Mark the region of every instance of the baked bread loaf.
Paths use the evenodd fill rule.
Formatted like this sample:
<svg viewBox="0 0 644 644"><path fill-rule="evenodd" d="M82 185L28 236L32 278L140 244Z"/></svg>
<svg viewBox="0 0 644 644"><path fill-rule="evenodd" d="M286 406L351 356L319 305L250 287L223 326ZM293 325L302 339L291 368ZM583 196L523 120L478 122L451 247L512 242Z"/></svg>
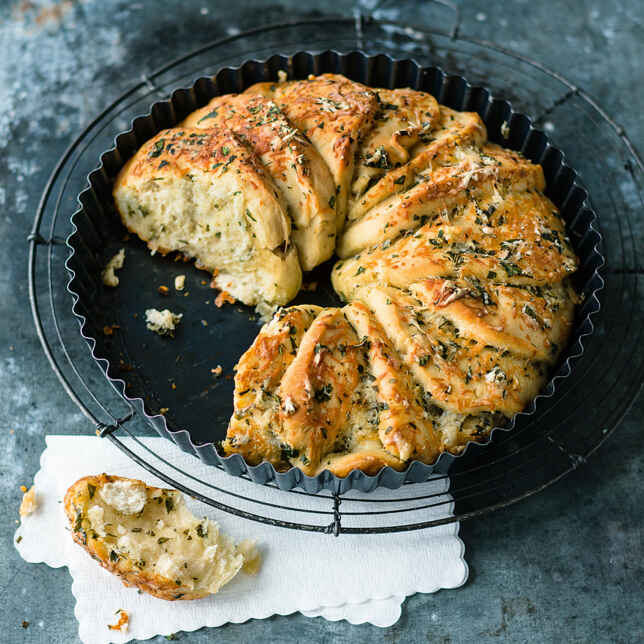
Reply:
<svg viewBox="0 0 644 644"><path fill-rule="evenodd" d="M69 488L64 499L64 510L70 523L72 538L88 552L102 567L121 578L125 586L135 586L151 595L166 600L195 599L216 593L237 574L245 562L245 558L230 539L221 533L215 523L206 518L198 519L186 507L183 497L178 491L151 487L138 480L103 474L81 478ZM246 544L243 548L251 558L255 556Z"/></svg>
<svg viewBox="0 0 644 644"><path fill-rule="evenodd" d="M459 453L470 440L484 439L492 429L523 409L541 388L569 335L578 298L568 279L579 265L557 208L545 195L544 171L518 153L488 142L485 125L477 114L456 111L438 104L431 95L410 89L374 89L331 73L305 80L254 84L242 94L218 97L183 121L185 127L203 128L211 149L222 136L233 137L257 157L265 182L271 181L287 224L282 229L286 247L296 245L300 267L306 271L330 256L332 240L339 259L332 271L332 285L347 305L324 309L306 305L279 309L236 365L234 411L222 449L225 454L240 453L251 466L269 460L278 470L296 466L310 476L327 469L342 477L357 468L374 475L385 464L401 470L413 459L432 464L442 452ZM291 292L295 284L266 291L260 278L252 277L258 286L251 299L282 304L275 294ZM252 264L253 275L267 274L279 286L279 272ZM215 257L206 267L222 270ZM278 219L272 210L261 222ZM143 156L156 149L154 139Z"/></svg>

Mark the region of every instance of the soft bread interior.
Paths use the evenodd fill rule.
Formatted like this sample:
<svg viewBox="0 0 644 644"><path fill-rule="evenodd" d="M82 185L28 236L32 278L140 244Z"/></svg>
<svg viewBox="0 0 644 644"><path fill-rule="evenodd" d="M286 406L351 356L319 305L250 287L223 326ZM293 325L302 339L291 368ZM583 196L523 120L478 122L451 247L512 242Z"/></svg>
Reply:
<svg viewBox="0 0 644 644"><path fill-rule="evenodd" d="M74 539L80 543L105 567L121 576L128 585L137 585L145 591L165 599L189 599L216 593L238 573L244 563L244 557L227 536L221 533L217 525L209 519L195 517L186 506L183 498L179 491L150 487L137 480L103 475L82 479L70 488L65 499L65 509L71 524Z"/></svg>

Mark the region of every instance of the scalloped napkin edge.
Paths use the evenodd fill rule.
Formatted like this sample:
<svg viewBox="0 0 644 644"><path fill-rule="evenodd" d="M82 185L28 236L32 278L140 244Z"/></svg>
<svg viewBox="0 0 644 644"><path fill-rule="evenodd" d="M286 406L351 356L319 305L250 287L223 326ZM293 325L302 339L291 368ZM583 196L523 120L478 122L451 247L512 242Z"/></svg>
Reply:
<svg viewBox="0 0 644 644"><path fill-rule="evenodd" d="M201 600L169 603L123 586L119 579L102 569L70 538L61 502L67 487L84 475L105 472L142 479L150 485L166 485L120 451L112 442L92 436L47 436L40 469L34 479L39 507L35 513L22 519L13 541L24 560L56 567L67 566L73 579L72 592L76 599L75 614L79 623L79 638L86 644L120 643L183 631L300 612L307 617L322 617L330 621L345 620L352 624L370 623L380 627L392 626L399 619L405 596L461 586L468 578L468 568L464 558L464 544L458 536L459 523L452 523L425 530L377 535L340 535L339 539L328 535L279 528L233 516L186 497L192 512L213 518L233 539L256 538L263 555L262 571L255 578L241 573L217 594ZM202 463L161 437L135 439L143 446L154 450L175 466L189 469L200 481L255 499L291 505L299 509L282 514L295 521L305 509L329 508L329 500L284 492L234 477ZM403 491L380 489L371 494L388 503L387 510L402 507L397 500L411 487L415 496L434 494L431 506L400 515L403 523L450 517L453 511L447 478L409 486ZM368 495L351 492L343 500L343 510L363 512L384 507L370 504ZM108 629L106 625L116 623L116 610L125 609L131 618L127 634ZM353 525L374 525L374 521L393 519L355 516L342 517ZM139 447L131 437L121 440L132 449Z"/></svg>

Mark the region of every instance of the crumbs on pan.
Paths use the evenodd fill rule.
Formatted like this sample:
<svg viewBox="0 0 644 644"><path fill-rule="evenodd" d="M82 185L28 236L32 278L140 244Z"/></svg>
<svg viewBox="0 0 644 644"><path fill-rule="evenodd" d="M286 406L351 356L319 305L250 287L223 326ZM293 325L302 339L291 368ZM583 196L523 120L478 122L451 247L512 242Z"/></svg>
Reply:
<svg viewBox="0 0 644 644"><path fill-rule="evenodd" d="M185 284L186 276L183 274L179 275L177 275L174 280L174 286L175 290L179 291L183 291L185 287Z"/></svg>
<svg viewBox="0 0 644 644"><path fill-rule="evenodd" d="M212 369L211 368L211 373L216 377L218 377L222 375L223 369L221 365L217 365L217 367Z"/></svg>
<svg viewBox="0 0 644 644"><path fill-rule="evenodd" d="M104 335L109 336L113 335L114 331L119 329L121 325L115 324L111 324L113 325L105 325L103 328L103 333Z"/></svg>
<svg viewBox="0 0 644 644"><path fill-rule="evenodd" d="M175 330L182 318L184 314L176 314L167 309L161 311L153 308L145 310L146 320L146 328L162 336L168 336L173 337Z"/></svg>
<svg viewBox="0 0 644 644"><path fill-rule="evenodd" d="M226 291L220 291L215 300L215 305L220 308L227 302L233 304L236 302L235 298Z"/></svg>
<svg viewBox="0 0 644 644"><path fill-rule="evenodd" d="M101 274L103 284L110 287L117 287L119 284L119 278L116 276L115 271L120 269L123 267L125 258L125 250L122 248L109 260Z"/></svg>

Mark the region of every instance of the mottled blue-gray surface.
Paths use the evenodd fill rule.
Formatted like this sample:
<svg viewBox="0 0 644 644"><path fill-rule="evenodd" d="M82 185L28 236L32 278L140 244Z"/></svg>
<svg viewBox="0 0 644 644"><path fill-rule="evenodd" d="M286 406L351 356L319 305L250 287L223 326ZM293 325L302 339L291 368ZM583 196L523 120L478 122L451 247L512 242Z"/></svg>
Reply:
<svg viewBox="0 0 644 644"><path fill-rule="evenodd" d="M21 0L0 5L0 391L0 505L4 519L0 524L0 610L2 641L75 642L78 638L68 571L23 563L11 545L21 485L31 483L47 433L88 433L87 423L64 393L44 359L32 325L27 298L25 241L42 188L57 158L83 126L145 70L216 37L252 26L321 11L318 5L289 1L264 3L253 0L230 2L121 2L107 1L59 2ZM634 642L643 640L642 493L643 400L641 396L610 440L585 465L553 487L513 507L464 524L461 529L471 570L469 582L461 589L409 598L399 622L389 630L290 616L177 635L177 640L191 642L221 641L490 642L499 640L529 642ZM464 32L494 41L544 61L593 94L642 148L644 101L644 11L641 0L583 1L490 3L482 0L461 3ZM356 3L336 1L333 10L349 14L356 8L385 17L421 22L428 18L421 3L363 1Z"/></svg>

